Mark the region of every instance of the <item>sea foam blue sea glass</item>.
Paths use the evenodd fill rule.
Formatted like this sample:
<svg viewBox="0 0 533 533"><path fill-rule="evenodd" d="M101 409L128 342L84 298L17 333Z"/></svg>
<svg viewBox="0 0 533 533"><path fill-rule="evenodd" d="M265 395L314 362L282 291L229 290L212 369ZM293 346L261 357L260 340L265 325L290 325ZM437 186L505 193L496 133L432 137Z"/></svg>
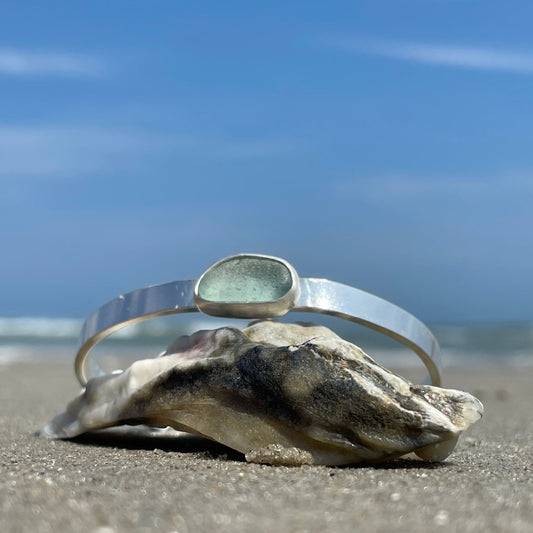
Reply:
<svg viewBox="0 0 533 533"><path fill-rule="evenodd" d="M214 265L204 274L198 286L198 297L211 302L230 303L261 303L279 300L291 289L293 281L290 270L282 263L272 258L249 256L237 256Z"/></svg>

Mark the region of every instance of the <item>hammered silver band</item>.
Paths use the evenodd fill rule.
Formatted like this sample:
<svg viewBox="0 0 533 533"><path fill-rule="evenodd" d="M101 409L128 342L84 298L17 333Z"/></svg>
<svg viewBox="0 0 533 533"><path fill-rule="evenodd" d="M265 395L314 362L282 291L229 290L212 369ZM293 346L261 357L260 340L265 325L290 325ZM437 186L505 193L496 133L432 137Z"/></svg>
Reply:
<svg viewBox="0 0 533 533"><path fill-rule="evenodd" d="M389 336L414 351L420 358L428 370L431 384L438 386L441 384L440 369L440 350L437 340L426 326L411 314L388 301L356 288L326 279L306 278L299 278L299 290L293 306L286 311L319 313L336 317L360 324ZM198 280L186 280L166 283L136 290L120 296L100 307L85 321L80 334L80 345L75 361L75 374L83 387L90 378L101 373L95 363L91 362L90 372L87 368L87 356L92 347L106 337L124 327L153 318L183 313L199 312L200 310L195 302L195 289Z"/></svg>

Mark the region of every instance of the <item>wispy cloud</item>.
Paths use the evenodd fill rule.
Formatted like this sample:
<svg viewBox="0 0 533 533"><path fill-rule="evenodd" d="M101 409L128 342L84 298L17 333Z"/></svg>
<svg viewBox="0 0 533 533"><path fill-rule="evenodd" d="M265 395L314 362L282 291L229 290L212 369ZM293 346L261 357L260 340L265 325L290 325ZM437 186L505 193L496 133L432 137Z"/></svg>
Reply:
<svg viewBox="0 0 533 533"><path fill-rule="evenodd" d="M101 74L104 69L103 63L95 57L83 55L67 53L33 52L7 48L0 48L0 75L19 76L46 75L83 77L84 76L96 76Z"/></svg>
<svg viewBox="0 0 533 533"><path fill-rule="evenodd" d="M98 127L59 125L0 125L0 178L84 176L100 172L138 170L150 165L154 158L169 157L182 161L188 158L198 159L207 157L219 160L244 160L278 157L302 148L297 142L289 140L263 139L246 140L217 138L190 134L151 132Z"/></svg>
<svg viewBox="0 0 533 533"><path fill-rule="evenodd" d="M531 172L509 172L503 175L483 177L447 176L427 178L417 176L393 175L368 178L338 181L332 184L332 189L334 193L346 198L355 197L365 200L374 205L395 205L402 206L416 204L434 204L448 200L458 199L468 204L474 204L490 200L496 202L501 201L505 198L530 198L533 193L533 182L531 178Z"/></svg>
<svg viewBox="0 0 533 533"><path fill-rule="evenodd" d="M329 46L349 53L375 55L401 60L418 63L479 70L502 71L533 74L533 52L503 50L486 47L429 44L423 43L379 42L373 41L367 42L343 38L326 40Z"/></svg>
<svg viewBox="0 0 533 533"><path fill-rule="evenodd" d="M106 170L121 170L133 168L148 156L169 150L170 140L163 135L107 128L48 125L28 126L0 125L0 177L45 176L43 177L91 173Z"/></svg>

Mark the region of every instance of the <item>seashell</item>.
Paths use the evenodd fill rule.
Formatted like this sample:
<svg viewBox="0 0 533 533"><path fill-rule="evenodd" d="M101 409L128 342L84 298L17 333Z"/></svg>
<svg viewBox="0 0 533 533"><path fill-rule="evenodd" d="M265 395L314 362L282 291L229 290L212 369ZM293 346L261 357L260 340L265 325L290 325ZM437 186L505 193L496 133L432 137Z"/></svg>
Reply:
<svg viewBox="0 0 533 533"><path fill-rule="evenodd" d="M465 392L424 385L415 385L381 366L359 348L322 326L259 321L242 330L228 327L197 332L192 335L178 338L161 357L138 361L121 373L91 379L82 394L71 402L64 413L57 416L43 428L41 435L52 438L71 438L88 431L123 424L146 424L157 427L171 427L215 440L243 453L248 461L271 464L297 465L304 464L337 465L390 460L414 451L420 458L431 461L442 461L453 451L459 435L482 416L483 406L479 400Z"/></svg>

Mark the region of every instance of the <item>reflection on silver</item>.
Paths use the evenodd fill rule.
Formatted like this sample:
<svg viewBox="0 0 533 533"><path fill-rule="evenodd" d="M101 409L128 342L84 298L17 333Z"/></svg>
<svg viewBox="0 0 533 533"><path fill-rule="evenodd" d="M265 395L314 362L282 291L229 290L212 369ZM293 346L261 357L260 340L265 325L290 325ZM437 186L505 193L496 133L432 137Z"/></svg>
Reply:
<svg viewBox="0 0 533 533"><path fill-rule="evenodd" d="M426 365L432 385L441 385L440 370L440 351L436 339L425 325L408 312L385 300L356 288L326 279L299 278L299 294L293 307L286 311L319 313L333 316L357 323L387 335L414 351ZM185 280L166 283L136 290L118 297L102 306L91 315L83 325L80 335L80 346L75 361L75 373L81 384L85 385L90 377L103 374L93 360L87 369L87 356L91 348L104 338L126 326L157 317L200 311L195 304L194 291L197 280ZM249 318L251 314L244 314L244 318Z"/></svg>

